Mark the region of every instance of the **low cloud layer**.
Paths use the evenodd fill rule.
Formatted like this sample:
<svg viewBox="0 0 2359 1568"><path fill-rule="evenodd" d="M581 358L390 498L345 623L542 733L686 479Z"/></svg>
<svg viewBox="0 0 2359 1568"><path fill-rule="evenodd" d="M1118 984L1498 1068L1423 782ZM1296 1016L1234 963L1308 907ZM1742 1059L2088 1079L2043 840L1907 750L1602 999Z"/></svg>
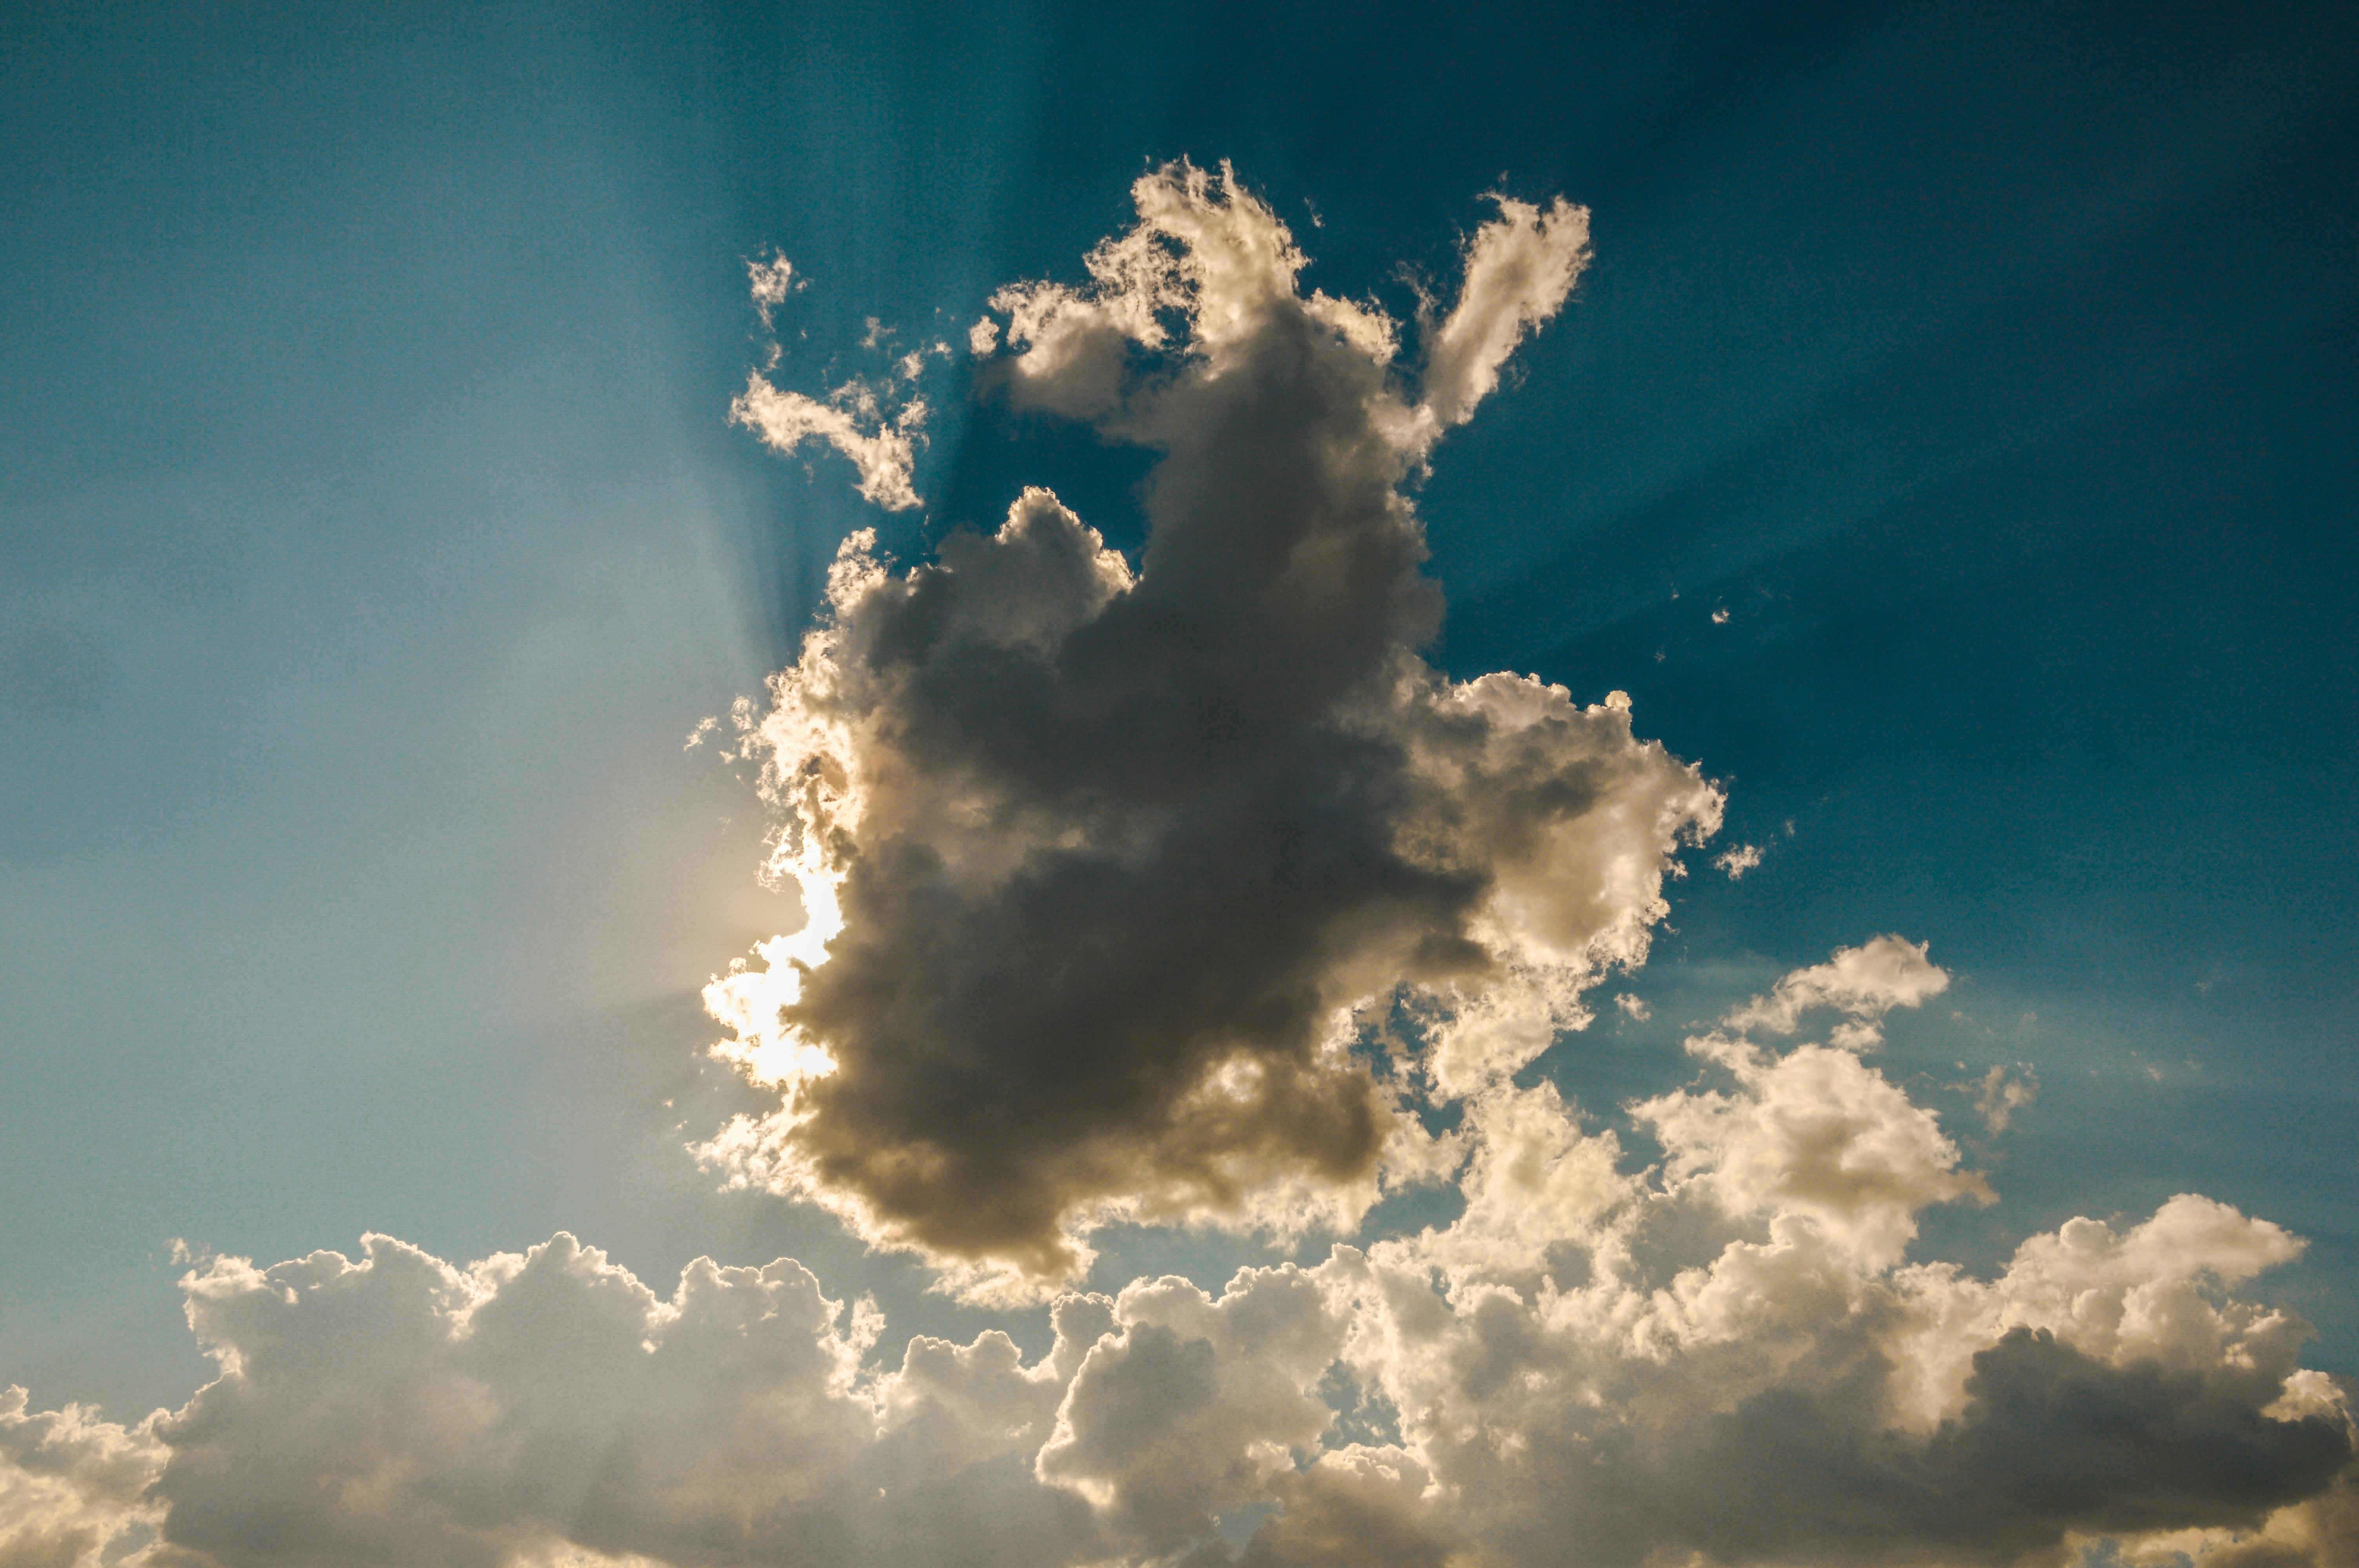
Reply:
<svg viewBox="0 0 2359 1568"><path fill-rule="evenodd" d="M1407 488L1447 429L1471 417L1521 339L1556 314L1588 255L1585 212L1505 200L1466 243L1456 304L1419 322L1421 352L1403 363L1400 325L1375 307L1299 288L1304 257L1271 211L1229 178L1175 164L1137 181L1137 225L1089 254L1086 284L1008 287L972 338L995 395L1161 454L1143 492L1149 537L1135 564L1045 490L1027 490L994 533L953 530L928 563L894 571L856 535L835 564L826 619L744 734L782 820L777 871L799 881L813 924L716 985L710 999L748 1074L780 1095L777 1114L732 1126L712 1150L737 1178L818 1200L876 1243L919 1249L984 1293L1037 1295L1087 1263L1086 1231L1109 1218L1350 1228L1388 1181L1431 1168L1434 1153L1403 1095L1478 1093L1587 1019L1579 994L1612 967L1642 960L1677 848L1715 829L1722 800L1697 770L1633 735L1625 697L1582 706L1562 687L1504 674L1454 684L1418 657L1442 613ZM903 493L871 461L892 427L838 438L833 413L757 382L737 412L783 445L817 431L853 455L872 497ZM1372 1026L1399 999L1423 1011L1420 1052L1371 1052Z"/></svg>
<svg viewBox="0 0 2359 1568"><path fill-rule="evenodd" d="M690 1266L666 1296L571 1237L460 1269L386 1238L266 1269L219 1258L187 1275L190 1322L222 1374L184 1408L134 1428L0 1405L0 1496L16 1510L0 1563L96 1563L108 1539L135 1568L923 1563L1280 1565L1929 1564L2333 1568L2359 1551L2348 1394L2296 1360L2304 1325L2243 1293L2302 1244L2272 1224L2190 1195L2122 1229L2085 1217L2030 1238L1990 1278L1907 1254L1924 1207L1981 1192L1931 1115L1832 1033L1886 1002L1882 993L1822 1009L1827 1038L1764 1046L1730 1023L1690 1041L1702 1081L1632 1108L1668 1153L1645 1169L1550 1087L1495 1083L1467 1098L1459 1217L1447 1225L1237 1275L1217 1292L1173 1277L1055 1301L1053 1345L1029 1359L1003 1334L883 1346L873 1308L832 1298L801 1265Z"/></svg>

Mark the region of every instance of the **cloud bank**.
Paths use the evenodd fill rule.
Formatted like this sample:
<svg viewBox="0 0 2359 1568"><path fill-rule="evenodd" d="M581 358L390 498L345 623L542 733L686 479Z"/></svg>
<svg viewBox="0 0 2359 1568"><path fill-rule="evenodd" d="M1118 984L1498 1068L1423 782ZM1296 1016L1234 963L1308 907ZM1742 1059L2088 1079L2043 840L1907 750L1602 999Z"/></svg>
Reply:
<svg viewBox="0 0 2359 1568"><path fill-rule="evenodd" d="M1772 1049L1725 1025L1690 1041L1703 1080L1631 1108L1667 1152L1645 1169L1550 1087L1496 1082L1468 1098L1456 1219L1301 1264L1243 1269L1218 1292L1168 1276L1053 1303L1054 1342L1032 1358L997 1331L962 1345L920 1336L885 1354L874 1310L832 1298L801 1265L690 1266L666 1296L569 1236L460 1269L387 1238L269 1267L217 1258L185 1278L190 1325L222 1373L184 1408L132 1429L0 1406L0 1497L16 1509L0 1563L94 1563L112 1537L136 1568L867 1563L1433 1565L2195 1563L2199 1568L2332 1568L2359 1550L2349 1393L2296 1361L2304 1326L2239 1292L2302 1245L2273 1224L2188 1195L2126 1229L2083 1218L2027 1239L1992 1278L1907 1255L1923 1208L1981 1191L1932 1117L1833 1033L1889 1002L1886 993L1832 1003L1829 1039Z"/></svg>
<svg viewBox="0 0 2359 1568"><path fill-rule="evenodd" d="M2298 1362L2307 1326L2249 1292L2303 1244L2272 1223L2190 1194L2130 1224L2075 1217L1985 1272L1919 1255L1928 1210L1994 1198L1937 1116L1876 1065L1886 1022L1951 986L1927 945L1883 935L1794 971L1686 1041L1688 1082L1599 1115L1527 1067L1587 1015L1586 991L1644 959L1680 852L1716 829L1722 796L1696 769L1633 735L1629 705L1506 674L1453 683L1421 660L1441 610L1408 493L1444 433L1473 416L1520 340L1557 313L1587 256L1583 212L1504 200L1467 243L1455 303L1407 323L1297 285L1305 260L1270 211L1230 178L1176 164L1137 183L1138 223L1087 257L1087 283L1011 286L968 340L993 395L1162 454L1143 497L1152 533L1134 563L1046 491L1024 492L995 532L951 531L930 560L897 571L857 535L835 562L825 620L738 730L780 819L772 871L799 887L808 918L708 990L727 1057L776 1099L703 1148L733 1178L824 1204L875 1245L919 1251L965 1293L1047 1305L1032 1351L1003 1333L889 1342L874 1303L833 1295L800 1263L692 1264L664 1292L571 1236L461 1266L387 1237L269 1266L213 1257L182 1280L190 1325L219 1374L181 1408L128 1425L0 1397L0 1568L679 1568L955 1563L1030 1568L2341 1568L2359 1559L2353 1390ZM929 350L821 400L754 379L732 413L773 446L833 445L878 505L915 506L916 381ZM1297 1243L1298 1260L1241 1270L1218 1291L1176 1276L1078 1292L1093 1227L1117 1219L1256 1227ZM1433 1224L1360 1234L1388 1185L1446 1184ZM2030 1078L1995 1069L1976 1104L1992 1137L2032 1095ZM796 286L777 258L749 273L765 324Z"/></svg>

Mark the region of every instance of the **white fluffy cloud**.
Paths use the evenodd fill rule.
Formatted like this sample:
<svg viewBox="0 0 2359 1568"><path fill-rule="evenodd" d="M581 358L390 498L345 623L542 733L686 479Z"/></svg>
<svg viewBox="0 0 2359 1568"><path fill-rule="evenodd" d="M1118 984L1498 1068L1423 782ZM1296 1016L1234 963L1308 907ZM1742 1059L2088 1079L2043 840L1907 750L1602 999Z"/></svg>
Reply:
<svg viewBox="0 0 2359 1568"><path fill-rule="evenodd" d="M780 452L791 453L807 440L817 439L831 445L853 462L859 476L859 492L868 501L890 510L914 509L919 503L911 480L917 441L928 410L921 399L911 399L894 411L882 406L875 391L855 382L840 388L825 401L776 387L756 373L730 407L731 421L754 430L764 442Z"/></svg>
<svg viewBox="0 0 2359 1568"><path fill-rule="evenodd" d="M440 1563L501 1568L878 1563L1396 1565L2060 1564L2102 1546L2117 1562L2244 1568L2337 1568L2359 1543L2349 1396L2297 1361L2304 1326L2240 1292L2302 1246L2277 1226L2188 1195L2125 1229L2082 1218L2029 1238L1991 1276L1906 1256L1900 1242L1920 1209L1974 1191L1930 1116L1854 1051L1807 1044L1780 1055L1708 1036L1705 1081L1636 1107L1670 1154L1646 1167L1550 1087L1495 1083L1465 1102L1456 1219L1299 1265L1244 1269L1218 1292L1168 1276L1055 1303L1051 1347L1033 1360L996 1331L962 1345L922 1336L886 1350L872 1310L830 1298L800 1265L690 1266L667 1298L571 1237L460 1269L385 1238L271 1267L217 1259L187 1276L190 1322L222 1374L181 1410L126 1432L82 1414L0 1410L0 1495L14 1509L5 1563L91 1563L110 1537L151 1568Z"/></svg>
<svg viewBox="0 0 2359 1568"><path fill-rule="evenodd" d="M687 1563L1072 1561L1092 1554L1097 1525L1085 1505L1032 1477L1061 1392L1054 1364L1027 1368L1005 1336L986 1335L966 1346L917 1338L889 1372L863 1365L878 1326L869 1313L827 1298L808 1271L785 1259L761 1270L691 1264L668 1299L567 1236L461 1270L385 1237L367 1238L358 1261L328 1252L266 1269L220 1260L189 1277L190 1320L223 1375L157 1428L170 1454L161 1472L166 1563L503 1564L589 1552L607 1560Z"/></svg>
<svg viewBox="0 0 2359 1568"><path fill-rule="evenodd" d="M1795 971L1782 978L1769 993L1730 1013L1731 1027L1791 1035L1806 1014L1824 1009L1843 1015L1830 1037L1835 1044L1868 1048L1879 1042L1882 1019L1895 1008L1914 1008L1948 989L1950 975L1929 960L1927 944L1912 944L1896 935L1883 935L1856 947L1838 950L1828 962Z"/></svg>
<svg viewBox="0 0 2359 1568"><path fill-rule="evenodd" d="M750 294L764 329L768 330L774 328L774 311L793 293L805 286L795 277L791 263L785 256L774 254L768 262L750 261L746 264Z"/></svg>
<svg viewBox="0 0 2359 1568"><path fill-rule="evenodd" d="M1589 257L1589 212L1557 198L1547 210L1499 197L1499 221L1482 226L1468 246L1460 299L1433 335L1422 383L1421 410L1443 427L1467 422L1476 405L1495 390L1504 363L1527 332L1553 317Z"/></svg>
<svg viewBox="0 0 2359 1568"><path fill-rule="evenodd" d="M94 1568L147 1542L159 1512L147 1496L166 1452L153 1434L154 1421L125 1429L78 1406L32 1413L27 1389L0 1388L0 1568Z"/></svg>

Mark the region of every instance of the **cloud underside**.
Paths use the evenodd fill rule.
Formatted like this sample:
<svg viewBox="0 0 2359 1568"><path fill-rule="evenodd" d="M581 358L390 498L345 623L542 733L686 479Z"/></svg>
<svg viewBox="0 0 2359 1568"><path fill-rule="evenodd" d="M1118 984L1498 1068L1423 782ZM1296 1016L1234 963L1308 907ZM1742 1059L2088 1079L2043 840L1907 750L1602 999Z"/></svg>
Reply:
<svg viewBox="0 0 2359 1568"><path fill-rule="evenodd" d="M1508 675L1452 683L1419 657L1441 615L1408 487L1446 430L1470 417L1519 341L1558 311L1587 256L1585 211L1504 201L1466 243L1456 304L1424 319L1415 373L1402 364L1401 327L1376 308L1297 287L1304 258L1270 211L1228 178L1175 164L1136 183L1137 224L1089 255L1087 285L1018 284L995 295L982 378L1007 401L1160 454L1142 493L1149 535L1135 566L1046 490L1026 491L994 533L951 532L929 562L894 571L856 535L835 564L826 616L743 736L781 817L777 871L799 881L812 924L715 985L707 1000L735 1035L726 1050L779 1098L776 1114L734 1124L709 1149L735 1179L822 1202L873 1242L922 1252L973 1294L1038 1297L1087 1265L1087 1231L1111 1219L1348 1230L1388 1183L1411 1178L1436 1158L1410 1102L1456 1099L1508 1076L1586 1017L1580 993L1609 968L1642 960L1676 849L1717 827L1722 797L1694 767L1633 736L1626 698L1580 705L1565 688Z"/></svg>
<svg viewBox="0 0 2359 1568"><path fill-rule="evenodd" d="M1904 1256L1922 1206L1972 1194L1934 1120L1855 1050L1812 1042L1778 1054L1723 1033L1693 1043L1707 1081L1636 1107L1668 1158L1633 1173L1614 1131L1592 1127L1550 1087L1495 1085L1468 1098L1458 1219L1301 1265L1244 1269L1218 1292L1170 1277L1054 1302L1054 1346L1029 1359L1001 1333L882 1349L874 1309L831 1299L802 1266L689 1267L668 1297L570 1237L460 1269L388 1238L266 1268L217 1259L187 1276L190 1322L222 1374L183 1409L126 1430L73 1411L27 1415L21 1390L0 1406L0 1563L206 1568L943 1563L1645 1568L1663 1564L2336 1568L2359 1549L2347 1393L2295 1360L2303 1325L2243 1297L2245 1282L2300 1249L2277 1227L2190 1195L2122 1230L2085 1218L2028 1239L1994 1278Z"/></svg>

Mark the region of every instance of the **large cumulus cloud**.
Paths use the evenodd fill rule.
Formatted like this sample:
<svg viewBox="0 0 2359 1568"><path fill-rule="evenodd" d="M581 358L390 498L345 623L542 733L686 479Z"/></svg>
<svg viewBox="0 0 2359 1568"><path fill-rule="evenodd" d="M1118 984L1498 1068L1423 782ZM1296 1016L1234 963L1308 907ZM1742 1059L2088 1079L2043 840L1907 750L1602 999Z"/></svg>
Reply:
<svg viewBox="0 0 2359 1568"><path fill-rule="evenodd" d="M1777 1048L1749 1040L1737 1016L1694 1040L1700 1081L1633 1108L1669 1152L1646 1167L1552 1087L1494 1083L1467 1101L1457 1218L1304 1264L1245 1269L1217 1292L1173 1277L1056 1301L1047 1348L1028 1359L1004 1334L884 1346L873 1310L831 1297L802 1266L689 1267L668 1297L570 1237L461 1269L386 1238L268 1268L215 1259L187 1276L190 1322L222 1374L181 1410L126 1432L83 1414L0 1411L0 1498L36 1497L6 1563L96 1563L110 1538L150 1568L440 1563L495 1568L963 1563L1352 1568L1912 1563L1951 1568L2105 1562L2230 1568L2335 1568L2353 1560L2352 1420L2345 1392L2297 1360L2304 1325L2242 1292L2301 1243L2270 1223L2191 1195L2123 1229L2084 1217L2028 1238L1989 1277L1907 1254L1917 1215L1981 1191L1933 1118L1843 1039L1901 999L1885 989L1810 1000L1778 1026L1824 1036Z"/></svg>
<svg viewBox="0 0 2359 1568"><path fill-rule="evenodd" d="M781 818L773 869L798 883L809 918L708 990L732 1059L777 1099L705 1147L735 1177L825 1203L874 1243L924 1252L956 1287L1049 1302L1031 1354L1006 1335L887 1340L880 1313L784 1259L756 1269L693 1262L665 1292L571 1236L461 1266L387 1237L273 1265L208 1258L183 1279L189 1323L219 1374L182 1407L129 1425L0 1398L0 1568L733 1568L947 1563L1211 1568L2343 1568L2359 1558L2352 1390L2299 1363L2307 1326L2251 1290L2303 1244L2269 1221L2186 1194L2132 1224L2075 1217L1984 1272L1921 1254L1928 1209L1995 1198L1940 1119L1877 1065L1885 1023L1950 986L1926 945L1883 935L1797 969L1688 1040L1680 1086L1615 1108L1581 1107L1533 1066L1606 970L1643 961L1678 849L1716 827L1721 797L1695 769L1632 735L1628 705L1505 674L1452 683L1419 657L1440 611L1407 492L1442 434L1473 416L1519 340L1558 310L1587 254L1583 213L1505 201L1468 243L1455 304L1415 324L1297 287L1303 258L1268 210L1229 180L1179 165L1138 182L1139 224L1091 254L1086 284L1010 287L970 337L997 396L1159 451L1136 562L1044 491L1026 491L993 533L952 530L929 561L897 571L856 535L835 562L826 618L738 734ZM1112 1217L1349 1229L1391 1180L1454 1184L1451 1217L1241 1271L1218 1292L1176 1276L1074 1293L1090 1227ZM735 414L774 444L832 443L880 505L913 506L919 354L886 389L851 383L823 401L754 381ZM784 304L790 271L756 268L756 304Z"/></svg>
<svg viewBox="0 0 2359 1568"><path fill-rule="evenodd" d="M369 1238L357 1262L331 1252L263 1270L219 1260L188 1281L191 1324L224 1374L158 1428L171 1453L159 1479L170 1550L202 1563L504 1564L579 1548L610 1558L672 1563L1032 1562L1087 1554L1093 1526L1085 1506L1033 1482L1029 1468L1058 1404L1054 1367L1026 1368L1003 1335L960 1347L919 1338L883 1379L861 1369L877 1327L871 1315L824 1296L815 1278L790 1260L759 1270L692 1264L667 1300L571 1237L459 1270L387 1238Z"/></svg>
<svg viewBox="0 0 2359 1568"><path fill-rule="evenodd" d="M1271 211L1229 178L1178 164L1136 182L1137 225L1091 253L1086 285L1020 284L995 297L1007 348L984 373L1007 399L1162 454L1143 492L1149 535L1135 566L1047 491L1026 491L994 533L952 531L930 561L896 572L857 535L836 563L826 617L745 735L783 820L777 870L799 881L812 923L715 987L711 999L748 1072L781 1095L777 1114L735 1124L712 1147L737 1176L825 1202L870 1238L964 1267L971 1286L1039 1290L1086 1261L1082 1233L1103 1217L1349 1225L1373 1200L1387 1169L1419 1166L1422 1131L1398 1107L1400 1071L1459 1095L1521 1066L1582 1015L1578 993L1606 967L1641 959L1675 849L1717 826L1721 797L1696 770L1632 735L1626 699L1581 706L1564 688L1504 674L1453 684L1418 657L1442 609L1406 488L1447 428L1470 417L1519 340L1559 309L1588 254L1585 211L1506 200L1467 243L1456 305L1425 322L1417 373L1402 365L1399 325L1375 308L1299 288L1304 257ZM1371 1068L1357 1015L1406 992L1433 1011L1429 1058ZM790 446L805 427L762 427Z"/></svg>

